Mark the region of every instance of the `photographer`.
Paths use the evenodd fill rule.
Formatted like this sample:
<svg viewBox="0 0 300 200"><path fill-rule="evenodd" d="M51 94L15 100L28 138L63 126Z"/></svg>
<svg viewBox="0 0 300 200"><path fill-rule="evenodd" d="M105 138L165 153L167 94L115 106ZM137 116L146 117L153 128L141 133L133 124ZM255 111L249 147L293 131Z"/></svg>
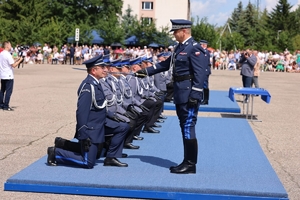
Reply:
<svg viewBox="0 0 300 200"><path fill-rule="evenodd" d="M257 59L255 55L253 55L251 50L247 49L241 56L241 58L239 62L241 65L241 73L242 77L243 87L251 87L253 77L254 73L254 67L257 61ZM246 95L246 97L244 101L246 104L248 101L248 99L249 95Z"/></svg>
<svg viewBox="0 0 300 200"><path fill-rule="evenodd" d="M17 47L18 51L18 57L22 57L22 61L18 64L18 68L20 68L21 63L22 65L22 69L24 66L24 62L25 58L27 55L27 53L28 47L22 45Z"/></svg>
<svg viewBox="0 0 300 200"><path fill-rule="evenodd" d="M1 82L0 103L0 107L4 110L9 111L13 111L13 109L9 107L10 98L13 90L14 79L13 68L15 68L23 61L23 57L19 57L15 62L10 52L11 48L11 44L8 40L3 43L4 49L0 54L0 74Z"/></svg>

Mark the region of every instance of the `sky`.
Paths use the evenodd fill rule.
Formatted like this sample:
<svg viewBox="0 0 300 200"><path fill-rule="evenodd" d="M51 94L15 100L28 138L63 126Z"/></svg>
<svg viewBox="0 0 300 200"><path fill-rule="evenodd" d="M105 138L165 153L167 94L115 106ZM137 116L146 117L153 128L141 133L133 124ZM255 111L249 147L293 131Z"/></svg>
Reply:
<svg viewBox="0 0 300 200"><path fill-rule="evenodd" d="M200 19L206 17L207 17L209 23L212 24L219 26L223 26L231 15L233 11L237 6L240 1L242 2L244 9L248 4L249 0L190 0L191 4L191 13L193 17L199 16ZM268 11L270 11L275 7L278 2L278 0L260 0L260 10L264 10L266 7ZM293 6L292 11L296 9L300 4L300 0L288 0L289 4ZM249 1L253 3L256 5L257 0L251 0Z"/></svg>

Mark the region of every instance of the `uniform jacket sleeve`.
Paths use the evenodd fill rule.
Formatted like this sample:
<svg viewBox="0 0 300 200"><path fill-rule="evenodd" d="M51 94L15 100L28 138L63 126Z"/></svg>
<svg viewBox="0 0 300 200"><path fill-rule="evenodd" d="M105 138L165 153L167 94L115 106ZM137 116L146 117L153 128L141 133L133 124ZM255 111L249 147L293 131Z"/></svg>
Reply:
<svg viewBox="0 0 300 200"><path fill-rule="evenodd" d="M190 60L192 73L194 76L192 83L192 86L190 96L191 97L195 99L202 100L203 95L202 88L203 90L203 85L206 78L206 69L208 65L208 61L207 56L205 52L199 44L195 44L197 45L194 45L190 55Z"/></svg>
<svg viewBox="0 0 300 200"><path fill-rule="evenodd" d="M151 76L160 72L166 71L169 70L170 66L170 64L172 56L171 55L168 59L159 63L157 63L151 67L146 68L148 75Z"/></svg>
<svg viewBox="0 0 300 200"><path fill-rule="evenodd" d="M77 127L76 133L82 136L80 137L82 138L88 138L86 131L88 127L87 125L89 117L89 115L91 107L92 99L91 88L90 84L86 83L82 88L79 88L78 95L77 109L76 114L77 124L76 129Z"/></svg>

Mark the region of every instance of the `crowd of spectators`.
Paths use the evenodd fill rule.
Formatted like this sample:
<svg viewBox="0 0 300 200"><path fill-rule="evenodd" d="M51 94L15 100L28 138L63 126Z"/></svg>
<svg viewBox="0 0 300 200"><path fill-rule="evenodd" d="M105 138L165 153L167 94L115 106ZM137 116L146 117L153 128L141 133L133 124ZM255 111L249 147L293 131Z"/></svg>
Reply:
<svg viewBox="0 0 300 200"><path fill-rule="evenodd" d="M50 45L45 43L43 47L41 45L29 48L23 51L24 60L25 64L63 64L80 65L85 61L97 55L103 54L104 55L110 54L111 59L121 58L135 58L142 55L152 56L155 62L157 53L169 51L172 52L174 47L170 46L167 48L150 48L146 46L142 47L139 46L135 47L115 47L99 45L91 45L74 46L73 44L69 45L66 44L59 48L55 45ZM300 50L290 53L287 49L284 52L258 51L257 57L260 59L260 71L283 72L300 72ZM212 68L216 70L235 70L239 69L239 60L244 51L243 50L229 51L212 50L211 51L211 58ZM10 51L15 59L19 54L18 45Z"/></svg>
<svg viewBox="0 0 300 200"><path fill-rule="evenodd" d="M300 50L294 51L296 52L290 53L287 49L283 52L278 52L280 53L269 51L258 51L257 56L259 58L260 66L260 71L283 72L300 72ZM239 60L244 52L243 50L238 50L234 51L232 50L228 52L226 51L221 51L217 49L211 53L211 61L215 70L235 70L239 69Z"/></svg>
<svg viewBox="0 0 300 200"><path fill-rule="evenodd" d="M52 46L46 43L45 43L43 47L41 45L37 46L33 46L22 50L21 54L20 53L20 46L18 45L14 48L12 48L11 53L15 59L20 55L22 55L24 56L24 64L45 64L43 63L51 64L60 64L81 65L85 61L90 59L97 55L103 54L104 55L110 54L111 59L122 58L135 58L142 55L152 56L156 59L155 55L164 51L173 51L173 45L168 48L157 48L159 49L147 48L145 45L142 49L140 46L136 47L128 47L124 48L120 47L116 47L97 45L90 46L86 45L78 46L64 44L60 49L55 45Z"/></svg>

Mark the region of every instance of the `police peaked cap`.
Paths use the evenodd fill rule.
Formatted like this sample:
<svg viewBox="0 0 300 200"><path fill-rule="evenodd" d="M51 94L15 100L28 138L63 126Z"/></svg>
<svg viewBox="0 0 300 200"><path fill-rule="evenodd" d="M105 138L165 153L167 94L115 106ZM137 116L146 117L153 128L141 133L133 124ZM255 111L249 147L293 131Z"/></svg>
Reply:
<svg viewBox="0 0 300 200"><path fill-rule="evenodd" d="M118 68L122 68L122 64L121 59L122 58L117 59L110 61L110 66Z"/></svg>
<svg viewBox="0 0 300 200"><path fill-rule="evenodd" d="M141 64L142 60L141 57L140 57L130 60L130 65Z"/></svg>
<svg viewBox="0 0 300 200"><path fill-rule="evenodd" d="M123 59L121 62L122 67L123 66L127 66L130 65L130 59Z"/></svg>
<svg viewBox="0 0 300 200"><path fill-rule="evenodd" d="M167 57L171 56L171 52L165 52L163 56L166 57Z"/></svg>
<svg viewBox="0 0 300 200"><path fill-rule="evenodd" d="M153 62L153 60L152 56L150 57L149 57L144 61L149 62Z"/></svg>
<svg viewBox="0 0 300 200"><path fill-rule="evenodd" d="M103 62L106 63L110 63L110 55L108 54L106 55L104 55L103 58Z"/></svg>
<svg viewBox="0 0 300 200"><path fill-rule="evenodd" d="M205 40L200 40L200 42L198 43L203 44L207 44L209 43Z"/></svg>
<svg viewBox="0 0 300 200"><path fill-rule="evenodd" d="M157 54L157 58L164 56L164 52Z"/></svg>
<svg viewBox="0 0 300 200"><path fill-rule="evenodd" d="M99 56L96 56L88 60L83 62L83 64L87 65L86 66L86 68L90 68L92 67L101 65L103 62L102 55L97 55Z"/></svg>
<svg viewBox="0 0 300 200"><path fill-rule="evenodd" d="M170 32L181 29L190 28L191 28L192 24L192 22L188 20L182 19L174 19L172 20L172 19L170 20L172 24L172 30L171 28Z"/></svg>

